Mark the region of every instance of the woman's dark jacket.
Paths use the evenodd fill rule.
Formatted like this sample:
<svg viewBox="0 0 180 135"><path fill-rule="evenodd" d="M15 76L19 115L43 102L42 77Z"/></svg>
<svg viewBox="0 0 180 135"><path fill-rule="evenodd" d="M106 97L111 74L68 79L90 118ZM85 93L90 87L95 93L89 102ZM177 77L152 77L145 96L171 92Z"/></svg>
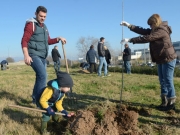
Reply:
<svg viewBox="0 0 180 135"><path fill-rule="evenodd" d="M105 57L107 64L110 64L111 55L109 50L107 50L109 49L105 50Z"/></svg>
<svg viewBox="0 0 180 135"><path fill-rule="evenodd" d="M132 38L131 38L129 42L132 42L133 44L140 43L148 43L149 41L150 52L152 60L152 62L156 62L157 64L161 64L166 63L171 61L177 57L177 54L176 54L173 46L171 40L170 35L172 32L170 27L169 27L167 22L162 22L159 27L157 27L154 29L146 29L136 26L132 25L130 26L130 30L139 34L143 35L143 36Z"/></svg>

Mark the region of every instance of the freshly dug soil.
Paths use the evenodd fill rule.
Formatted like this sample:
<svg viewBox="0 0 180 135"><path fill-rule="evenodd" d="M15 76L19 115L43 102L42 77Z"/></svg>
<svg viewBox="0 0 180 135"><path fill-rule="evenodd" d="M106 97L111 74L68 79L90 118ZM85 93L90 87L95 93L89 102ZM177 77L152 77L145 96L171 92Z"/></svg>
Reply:
<svg viewBox="0 0 180 135"><path fill-rule="evenodd" d="M130 110L127 109L126 106L122 106L120 111L119 111L116 109L106 109L108 110L104 113L99 112L94 109L90 110L82 110L78 111L76 117L72 118L71 119L69 122L69 127L73 135L139 135L143 134L139 129L137 123L138 125L138 118L139 114L134 111Z"/></svg>

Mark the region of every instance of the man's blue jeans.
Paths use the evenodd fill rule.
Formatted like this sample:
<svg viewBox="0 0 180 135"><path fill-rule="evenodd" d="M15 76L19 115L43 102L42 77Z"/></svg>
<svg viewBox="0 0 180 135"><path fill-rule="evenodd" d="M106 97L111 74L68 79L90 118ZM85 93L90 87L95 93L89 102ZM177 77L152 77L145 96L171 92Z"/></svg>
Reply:
<svg viewBox="0 0 180 135"><path fill-rule="evenodd" d="M40 97L43 91L46 86L47 73L46 72L46 59L42 58L38 56L31 56L33 62L31 62L31 66L35 72L36 74L36 78L34 87L32 96L34 100L35 97L35 103L38 99L39 100Z"/></svg>
<svg viewBox="0 0 180 135"><path fill-rule="evenodd" d="M104 64L104 76L107 76L107 63L105 57L99 57L99 61L98 72L98 76L101 76L102 67Z"/></svg>
<svg viewBox="0 0 180 135"><path fill-rule="evenodd" d="M158 64L158 74L161 87L161 95L166 95L168 99L169 98L173 98L177 96L175 96L175 91L173 79L175 65L176 63L176 59L175 59L170 62L163 64Z"/></svg>
<svg viewBox="0 0 180 135"><path fill-rule="evenodd" d="M130 61L124 61L125 72L128 74L131 74L131 68Z"/></svg>
<svg viewBox="0 0 180 135"><path fill-rule="evenodd" d="M54 63L54 67L56 74L60 69L60 60L59 60L55 62Z"/></svg>

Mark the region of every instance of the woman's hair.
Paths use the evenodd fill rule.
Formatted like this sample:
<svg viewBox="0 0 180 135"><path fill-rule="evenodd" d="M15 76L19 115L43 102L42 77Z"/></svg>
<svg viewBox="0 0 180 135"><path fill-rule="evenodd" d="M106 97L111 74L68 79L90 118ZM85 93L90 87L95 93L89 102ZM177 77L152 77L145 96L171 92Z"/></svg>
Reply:
<svg viewBox="0 0 180 135"><path fill-rule="evenodd" d="M104 49L107 50L108 49L107 46L104 46Z"/></svg>
<svg viewBox="0 0 180 135"><path fill-rule="evenodd" d="M162 22L161 18L159 14L153 14L148 20L148 22L147 20L148 25L152 25L153 23L157 28Z"/></svg>

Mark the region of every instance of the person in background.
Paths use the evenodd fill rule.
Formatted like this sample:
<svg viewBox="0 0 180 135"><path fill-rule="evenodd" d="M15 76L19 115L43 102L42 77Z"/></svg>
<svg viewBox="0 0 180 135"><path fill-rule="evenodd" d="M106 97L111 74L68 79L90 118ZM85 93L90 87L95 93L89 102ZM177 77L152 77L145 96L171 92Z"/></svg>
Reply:
<svg viewBox="0 0 180 135"><path fill-rule="evenodd" d="M123 59L124 63L125 71L127 74L131 74L131 63L130 65L131 57L131 49L130 49L128 44L127 43L123 46L125 46L125 48L123 52L122 51L123 55Z"/></svg>
<svg viewBox="0 0 180 135"><path fill-rule="evenodd" d="M63 100L65 96L65 93L69 92L70 90L73 86L73 81L71 77L68 73L59 71L58 73L57 71L57 78L49 81L47 84L47 86L44 90L41 96L40 97L39 103L41 108L47 111L47 113L42 113L41 126L41 134L47 134L47 126L49 119L50 121L50 116L52 116L52 120L56 123L58 123L59 118L58 115L55 115L55 112L59 112L63 113L65 118L67 118L75 115L74 114L73 112L69 113L63 108L62 103L63 105Z"/></svg>
<svg viewBox="0 0 180 135"><path fill-rule="evenodd" d="M98 42L97 51L98 49L99 61L98 72L98 76L101 76L101 73L103 65L104 65L104 76L101 77L109 76L107 74L107 63L105 57L105 52L104 45L105 39L106 38L102 37L100 38L100 42Z"/></svg>
<svg viewBox="0 0 180 135"><path fill-rule="evenodd" d="M175 65L176 63L177 54L176 54L173 46L172 43L170 35L172 32L171 27L169 26L167 21L162 21L162 20L159 14L154 14L147 19L147 24L151 27L146 29L145 29L141 27L130 24L127 22L123 21L122 20L121 25L126 26L132 31L138 34L141 34L142 36L132 38L128 39L124 39L120 42L129 42L134 44L139 43L148 43L149 41L149 45L152 62L155 62L158 66L158 75L161 88L161 104L157 106L157 109L161 111L168 111L174 109L175 111L175 103L176 97L173 79Z"/></svg>
<svg viewBox="0 0 180 135"><path fill-rule="evenodd" d="M108 46L104 46L105 52L105 57L107 64L107 72L110 64L111 64L110 59L111 61L111 54L108 48L106 47Z"/></svg>
<svg viewBox="0 0 180 135"><path fill-rule="evenodd" d="M88 70L90 66L87 62L82 62L80 65L80 66L82 69L83 70Z"/></svg>
<svg viewBox="0 0 180 135"><path fill-rule="evenodd" d="M54 38L52 39L50 38L48 30L44 22L46 18L47 10L46 8L42 6L38 6L35 13L36 18L32 18L27 20L25 25L24 32L21 43L24 56L24 63L32 67L35 72L36 76L36 78L34 86L32 95L33 103L35 103L38 101L37 97L41 94L43 90L46 85L47 76L46 71L46 58L48 54L49 47L48 46L52 44L58 43L60 41L64 44L66 43L66 39L61 37Z"/></svg>
<svg viewBox="0 0 180 135"><path fill-rule="evenodd" d="M50 63L48 59L46 59L46 63L48 67Z"/></svg>
<svg viewBox="0 0 180 135"><path fill-rule="evenodd" d="M54 67L56 74L60 69L60 61L61 55L59 54L58 47L56 46L54 46L54 50L53 48L51 53L54 63Z"/></svg>
<svg viewBox="0 0 180 135"><path fill-rule="evenodd" d="M90 65L90 73L93 73L93 66L94 68L94 72L97 73L96 66L96 59L98 59L98 57L97 53L94 49L94 47L95 46L91 45L89 50L86 55L86 60Z"/></svg>
<svg viewBox="0 0 180 135"><path fill-rule="evenodd" d="M1 63L1 70L6 70L7 69L8 61L6 60L2 60Z"/></svg>

